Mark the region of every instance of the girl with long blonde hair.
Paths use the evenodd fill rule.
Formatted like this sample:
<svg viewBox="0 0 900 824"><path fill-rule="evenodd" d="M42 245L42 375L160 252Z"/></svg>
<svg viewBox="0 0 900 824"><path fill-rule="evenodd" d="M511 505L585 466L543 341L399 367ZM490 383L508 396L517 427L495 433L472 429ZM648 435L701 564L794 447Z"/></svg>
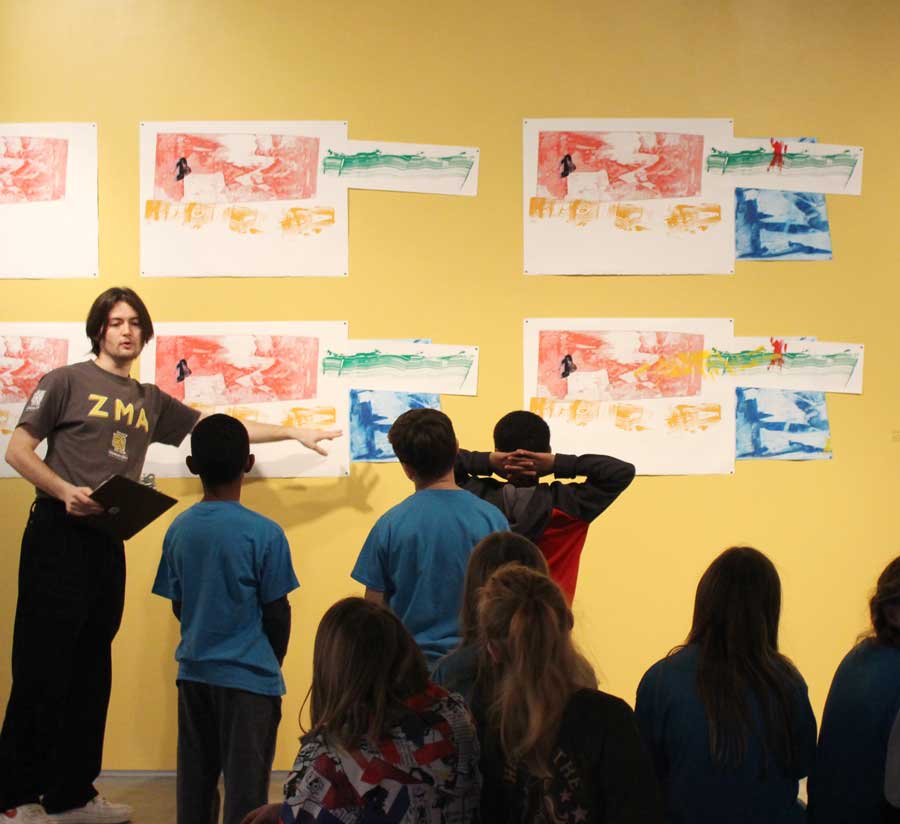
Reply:
<svg viewBox="0 0 900 824"><path fill-rule="evenodd" d="M650 761L641 743L632 710L623 700L598 690L593 668L576 649L571 637L573 616L559 587L547 576L516 564L499 568L482 588L478 610L478 622L483 654L482 669L491 673L486 696L487 712L482 768L484 772L482 811L484 821L582 824L618 821L661 822L658 789Z"/></svg>

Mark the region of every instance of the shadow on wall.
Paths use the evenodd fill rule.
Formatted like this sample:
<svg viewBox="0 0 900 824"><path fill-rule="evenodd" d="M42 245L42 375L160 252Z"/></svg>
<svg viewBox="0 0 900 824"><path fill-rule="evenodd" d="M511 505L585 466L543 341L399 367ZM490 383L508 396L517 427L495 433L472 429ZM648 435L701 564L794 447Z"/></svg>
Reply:
<svg viewBox="0 0 900 824"><path fill-rule="evenodd" d="M245 483L243 501L247 506L261 512L279 523L286 531L295 526L310 524L338 510L347 509L362 513L369 513L374 510L368 499L380 482L375 465L353 464L349 477L334 479L317 479L312 482L308 479L288 479L273 488L271 480L261 478L250 478Z"/></svg>

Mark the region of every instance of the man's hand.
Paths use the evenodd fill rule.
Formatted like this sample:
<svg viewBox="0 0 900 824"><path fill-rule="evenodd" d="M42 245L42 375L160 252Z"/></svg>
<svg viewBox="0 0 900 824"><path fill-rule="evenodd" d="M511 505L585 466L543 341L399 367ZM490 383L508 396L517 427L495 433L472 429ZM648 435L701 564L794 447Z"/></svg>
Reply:
<svg viewBox="0 0 900 824"><path fill-rule="evenodd" d="M102 505L90 498L90 494L92 490L88 487L77 487L68 483L61 499L65 504L67 514L79 517L102 514L104 510Z"/></svg>
<svg viewBox="0 0 900 824"><path fill-rule="evenodd" d="M309 449L316 452L321 455L328 455L328 453L320 444L321 441L334 439L341 436L344 433L339 429L323 430L308 428L301 428L296 431L295 439Z"/></svg>
<svg viewBox="0 0 900 824"><path fill-rule="evenodd" d="M257 808L249 813L242 819L241 824L279 824L279 815L282 805L278 803L264 805Z"/></svg>

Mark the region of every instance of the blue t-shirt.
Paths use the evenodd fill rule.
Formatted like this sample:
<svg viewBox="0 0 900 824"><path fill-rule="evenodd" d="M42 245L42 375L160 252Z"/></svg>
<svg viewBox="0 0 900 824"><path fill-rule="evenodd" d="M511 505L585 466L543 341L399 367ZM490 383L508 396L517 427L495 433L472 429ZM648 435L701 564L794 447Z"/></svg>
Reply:
<svg viewBox="0 0 900 824"><path fill-rule="evenodd" d="M767 751L760 709L754 700L750 705L757 731L748 736L741 764L722 765L713 761L709 747L709 722L696 683L700 649L695 645L690 645L656 663L646 672L638 688L635 711L642 736L654 762L663 791L667 824L760 824L785 824L805 821L805 815L797 800L799 779L807 775L812 766L815 752L816 724L805 682L799 677L794 691L791 716L794 763L792 770L780 765L776 754Z"/></svg>
<svg viewBox="0 0 900 824"><path fill-rule="evenodd" d="M882 812L889 809L884 799L884 774L888 742L893 722L900 706L900 649L867 639L855 647L844 657L835 674L824 709L815 767L809 781L809 820L821 824L840 824L882 820Z"/></svg>
<svg viewBox="0 0 900 824"><path fill-rule="evenodd" d="M178 678L274 696L284 695L285 687L278 661L262 626L262 606L277 600L298 587L285 534L275 522L233 501L199 502L174 519L165 536L162 555L152 592L181 603L181 641L174 656L179 663Z"/></svg>
<svg viewBox="0 0 900 824"><path fill-rule="evenodd" d="M431 673L431 680L449 691L462 695L467 704L472 708L478 671L478 663L481 647L480 643L472 643L457 648L437 661Z"/></svg>
<svg viewBox="0 0 900 824"><path fill-rule="evenodd" d="M459 616L463 583L469 555L476 544L489 533L509 530L508 521L499 509L462 489L420 490L389 510L378 519L366 540L351 574L352 578L369 588L384 593L386 602L413 636L429 661L435 661L459 643Z"/></svg>

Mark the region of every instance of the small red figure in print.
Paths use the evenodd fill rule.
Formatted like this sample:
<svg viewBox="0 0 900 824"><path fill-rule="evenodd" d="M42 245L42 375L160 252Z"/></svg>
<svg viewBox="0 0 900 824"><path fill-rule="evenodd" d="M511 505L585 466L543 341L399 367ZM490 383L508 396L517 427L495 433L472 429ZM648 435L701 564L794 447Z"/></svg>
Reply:
<svg viewBox="0 0 900 824"><path fill-rule="evenodd" d="M784 157L787 147L786 142L777 140L770 138L770 144L772 145L773 149L772 159L767 170L775 169L782 170L784 166Z"/></svg>
<svg viewBox="0 0 900 824"><path fill-rule="evenodd" d="M784 355L787 350L787 344L784 340L776 339L770 337L770 342L773 348L773 355L767 368L767 371L776 366L780 371L784 365Z"/></svg>

